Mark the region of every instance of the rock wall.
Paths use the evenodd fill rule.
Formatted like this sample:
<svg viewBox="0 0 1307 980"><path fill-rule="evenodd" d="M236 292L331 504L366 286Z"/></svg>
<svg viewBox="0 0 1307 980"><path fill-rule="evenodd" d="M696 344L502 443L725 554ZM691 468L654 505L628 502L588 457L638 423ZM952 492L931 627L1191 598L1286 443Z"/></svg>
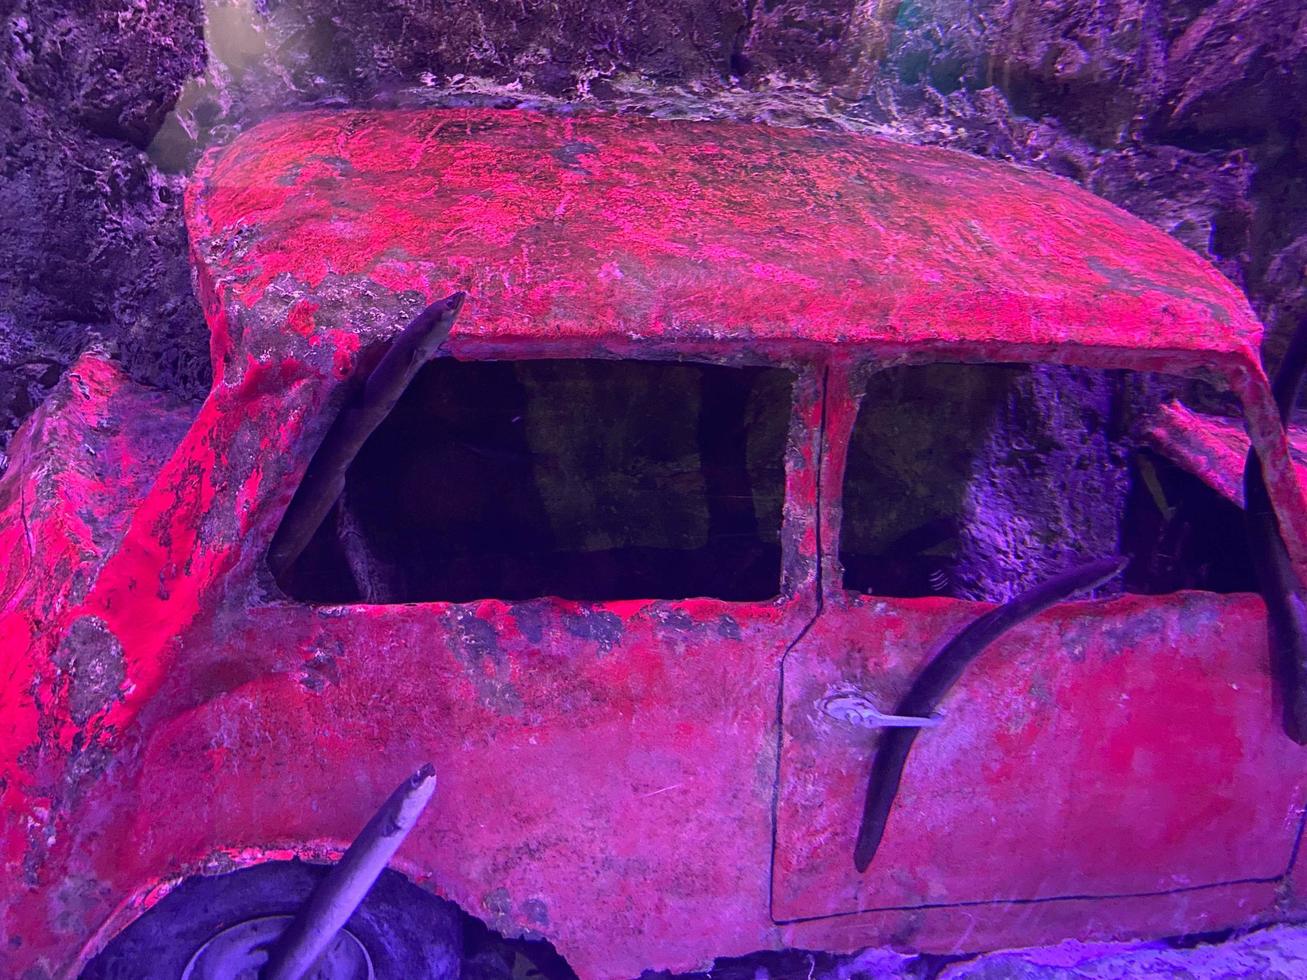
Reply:
<svg viewBox="0 0 1307 980"><path fill-rule="evenodd" d="M192 292L180 208L185 175L205 147L276 111L310 105L357 103L579 104L680 116L730 116L786 124L874 130L1014 161L1065 175L1163 228L1211 259L1247 292L1273 333L1267 356L1274 361L1293 320L1307 313L1307 130L1307 6L1296 0L638 0L615 5L579 0L96 0L0 0L0 470L8 437L81 349L93 346L112 351L132 376L186 397L201 397L209 381L206 332Z"/></svg>

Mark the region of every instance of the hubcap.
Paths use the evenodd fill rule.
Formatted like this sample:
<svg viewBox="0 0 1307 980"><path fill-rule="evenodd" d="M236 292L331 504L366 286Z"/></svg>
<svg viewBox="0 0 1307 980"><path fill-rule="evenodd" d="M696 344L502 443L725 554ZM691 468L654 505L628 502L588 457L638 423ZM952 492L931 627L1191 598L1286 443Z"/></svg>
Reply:
<svg viewBox="0 0 1307 980"><path fill-rule="evenodd" d="M277 915L246 920L220 931L204 943L191 959L182 974L182 980L258 980L259 971L268 959L268 949L292 922L291 915ZM347 930L342 929L311 971L304 980L375 980L371 960L362 944Z"/></svg>

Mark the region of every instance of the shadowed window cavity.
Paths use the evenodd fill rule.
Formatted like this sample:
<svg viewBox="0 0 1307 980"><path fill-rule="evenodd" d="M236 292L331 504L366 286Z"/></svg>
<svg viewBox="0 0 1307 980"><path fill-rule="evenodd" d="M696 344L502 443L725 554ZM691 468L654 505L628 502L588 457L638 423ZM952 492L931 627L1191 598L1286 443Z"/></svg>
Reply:
<svg viewBox="0 0 1307 980"><path fill-rule="evenodd" d="M790 414L792 376L780 369L727 367L685 363L591 360L461 362L443 358L425 366L386 421L372 435L348 471L345 493L311 544L279 582L287 594L306 601L387 603L557 596L582 600L709 597L740 601L765 599L778 594L785 445Z"/></svg>
<svg viewBox="0 0 1307 980"><path fill-rule="evenodd" d="M1121 554L1131 559L1123 575L1101 590L1151 594L1193 589L1227 592L1255 590L1240 507L1154 451L1143 436L1151 408L1189 383L1164 376L1048 365L935 364L887 368L870 375L851 439L845 480L840 548L847 589L886 596L913 597L937 595L1000 602L1079 562Z"/></svg>

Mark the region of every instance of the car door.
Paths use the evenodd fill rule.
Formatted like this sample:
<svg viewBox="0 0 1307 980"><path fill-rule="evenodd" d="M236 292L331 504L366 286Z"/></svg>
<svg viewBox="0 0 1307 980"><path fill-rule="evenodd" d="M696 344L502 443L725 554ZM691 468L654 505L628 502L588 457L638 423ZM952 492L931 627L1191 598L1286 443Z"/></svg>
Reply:
<svg viewBox="0 0 1307 980"><path fill-rule="evenodd" d="M895 596L856 587L851 569L865 556L839 554L851 544L840 519L871 521L896 508L894 488L908 494L914 482L880 474L880 499L852 507L838 492L868 492L845 462L901 451L920 474L958 472L974 482L981 453L963 447L971 418L992 419L1011 408L1010 392L991 404L963 371L920 387L876 386L857 411L867 380L851 372L829 385L823 478L823 607L814 625L786 655L783 666L782 733L772 900L775 920L793 922L875 911L1166 894L1281 878L1289 869L1300 833L1305 755L1280 729L1267 664L1264 606L1255 594L1190 587L1161 593L1164 576L1143 585L1127 570L1127 586L1154 592L1060 603L1005 634L974 661L942 703L939 725L922 730L908 759L884 838L866 873L856 872L852 856L879 730L864 725L865 705L891 713L917 673L947 640L994 604L949 596L943 548L925 539L873 556L875 572ZM1119 491L1127 512L1121 533L1136 536L1157 484L1130 470L1123 484L1094 489L1105 496ZM930 526L928 507L901 522L914 529ZM1034 440L1026 449L1048 456L1062 449ZM1008 524L1038 505L1018 500ZM891 421L862 425L867 413L886 412ZM975 507L958 507L962 518L984 519ZM999 459L1025 458L1009 445Z"/></svg>
<svg viewBox="0 0 1307 980"><path fill-rule="evenodd" d="M433 761L441 774L440 805L407 846L410 859L440 880L442 889L499 928L541 928L540 915L635 951L695 940L687 915L712 932L741 916L765 919L780 658L816 612L816 518L821 372L800 362L733 364L599 359L439 360L426 367L354 462L339 512L280 583L288 598L260 611L254 629L314 653L310 693L292 692L304 706L277 716L332 735L336 764L364 778L369 767L354 753ZM321 759L289 749L281 753L293 769L321 767ZM263 816L270 827L286 826L289 815L270 808Z"/></svg>

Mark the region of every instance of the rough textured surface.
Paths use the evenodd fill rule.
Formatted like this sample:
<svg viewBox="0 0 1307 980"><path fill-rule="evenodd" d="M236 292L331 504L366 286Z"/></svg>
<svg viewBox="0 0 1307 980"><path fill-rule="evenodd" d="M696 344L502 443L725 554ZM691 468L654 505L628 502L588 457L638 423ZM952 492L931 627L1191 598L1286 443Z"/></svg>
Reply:
<svg viewBox="0 0 1307 980"><path fill-rule="evenodd" d="M184 260L186 240L180 217L183 179L160 173L143 152L170 109L186 77L202 69L204 58L199 5L126 0L102 4L6 4L0 38L0 210L6 217L0 228L0 467L14 422L28 414L76 355L91 344L114 351L136 378L190 398L204 394L209 376L204 331Z"/></svg>
<svg viewBox="0 0 1307 980"><path fill-rule="evenodd" d="M843 956L797 950L717 961L710 972L678 976L652 974L650 980L892 980L1150 980L1161 977L1178 980L1294 980L1307 974L1307 929L1302 926L1277 926L1258 931L1196 942L1191 939L1133 944L1067 942L1056 946L1007 951L974 957L911 956L884 949L871 949Z"/></svg>
<svg viewBox="0 0 1307 980"><path fill-rule="evenodd" d="M1110 5L1022 0L818 0L772 3L743 0L684 0L611 6L566 0L542 6L401 0L207 0L121 0L93 5L10 0L0 6L0 126L0 202L7 220L0 241L0 454L11 432L88 342L108 343L132 376L193 399L208 388L204 326L190 291L178 202L181 180L205 147L276 111L326 103L427 101L603 105L667 115L726 116L842 128L871 128L1021 162L1071 177L1182 239L1243 286L1274 332L1267 349L1273 362L1293 318L1304 310L1303 269L1307 259L1307 194L1297 177L1305 163L1299 128L1307 98L1304 10L1298 0L1136 0Z"/></svg>
<svg viewBox="0 0 1307 980"><path fill-rule="evenodd" d="M472 351L511 345L548 345L550 354L734 341L746 347L841 342L873 349L887 357L934 342L990 360L1038 358L1182 372L1197 361L1220 372L1257 374L1261 329L1241 293L1197 257L1151 227L1066 182L935 148L917 148L868 135L827 134L760 126L480 109L308 112L266 122L203 162L191 186L188 217L202 285L225 307L214 323L215 370L285 344L285 323L273 309L290 301L292 330L312 344L370 315L371 299L321 301L318 292L343 279L432 301L463 288L471 297L449 340L454 349ZM1072 384L1048 380L1026 401L1045 403ZM223 328L251 321L243 335Z"/></svg>
<svg viewBox="0 0 1307 980"><path fill-rule="evenodd" d="M204 65L201 3L196 0L101 0L92 4L18 4L11 14L8 54L9 79L23 103L41 105L62 121L74 124L93 134L146 148L180 93L184 81Z"/></svg>
<svg viewBox="0 0 1307 980"><path fill-rule="evenodd" d="M1186 593L1061 604L1028 621L956 688L947 720L916 752L901 800L920 822L891 821L885 864L856 877L849 861L857 794L866 776L868 731L837 731L812 709L836 687L888 706L926 654L987 607L960 599L852 596L838 586L840 484L860 379L877 356L952 352L979 359L1196 369L1224 377L1243 399L1259 451L1283 464L1267 481L1287 490L1288 450L1252 349L1258 333L1237 290L1174 240L1066 183L935 148L736 124L468 110L315 113L267 123L206 160L187 206L219 382L117 536L98 551L68 555L59 531L73 500L37 486L45 462L22 429L22 455L0 486L0 533L20 559L0 613L0 640L15 669L0 677L0 861L22 890L0 918L0 970L73 970L169 883L225 859L241 864L339 847L401 772L437 760L443 794L401 852L398 866L504 933L547 937L582 977L606 980L770 948L848 952L874 943L947 954L1088 935L1121 939L1250 925L1291 913L1304 763L1266 711L1265 611L1256 597ZM794 373L778 595L736 602L700 597L600 599L468 597L468 602L315 606L280 597L266 575L268 544L332 417L382 342L457 276L473 293L447 352L644 353L783 365ZM84 442L67 398L50 406L67 434L47 457L76 456ZM971 257L965 268L942 268L928 246L943 239ZM93 357L110 398L141 391ZM1303 501L1280 493L1284 527L1303 524ZM970 906L1019 901L1022 914L979 914ZM149 459L150 442L119 446L122 460ZM36 564L37 544L69 568ZM934 298L931 277L958 287ZM846 297L818 288L838 276ZM964 203L995 202L968 219ZM755 166L767 181L736 179Z"/></svg>
<svg viewBox="0 0 1307 980"><path fill-rule="evenodd" d="M1237 937L1223 943L1204 943L1188 949L1173 948L1159 942L1141 945L1066 943L1050 948L1001 952L946 967L939 975L940 980L1136 980L1165 977L1175 980L1230 980L1235 977L1262 980L1294 980L1307 974L1307 930L1300 926L1279 926Z"/></svg>
<svg viewBox="0 0 1307 980"><path fill-rule="evenodd" d="M106 410L91 408L148 398L100 360L83 358L70 390L32 420L67 433L50 453L27 455L35 427L20 433L18 462L0 485L0 531L11 555L0 610L0 642L16 668L0 680L3 861L21 890L0 922L0 968L16 975L86 957L178 876L294 855L317 858L351 837L399 775L427 759L442 760L440 802L402 851L398 866L503 932L547 936L583 977L628 977L647 967L692 968L714 956L788 947L849 951L876 942L938 952L973 951L1083 932L1145 936L1260 922L1294 901L1286 868L1303 765L1265 715L1264 612L1253 597L1142 597L1062 607L1030 623L1040 639L1017 648L1063 649L1056 666L1077 694L1041 677L1043 658L1001 658L985 691L1004 710L996 728L962 704L930 772L981 760L992 814L1055 822L1063 795L1026 793L1033 745L1047 777L1076 772L1089 792L1066 796L1125 849L1153 839L1155 863L1124 882L1102 874L1102 853L1084 848L1036 883L1061 897L1024 906L1021 916L979 916L970 908L892 908L853 916L778 923L779 902L804 883L772 857L776 764L783 763L782 807L811 798L816 769L791 742L777 759L776 712L784 652L816 614L816 553L817 469L837 459L853 413L847 390L825 403L840 425L821 427L820 372L800 375L798 419L788 446L787 594L775 601L499 602L320 608L268 600L258 568L279 514L307 464L326 402L339 387L333 348L283 330L280 343L217 389L142 498L117 497L161 451L160 433L140 428L108 458L134 464L101 494L76 480L36 494L51 459L79 458ZM975 611L957 600L857 601L843 612L832 594L803 651L830 640L812 661L849 668L839 681L863 685L857 637L899 637L912 657ZM960 884L994 898L1029 890L1024 863L1010 862ZM946 826L938 847L910 865L918 876L944 882L957 873ZM79 551L63 530L88 507L92 526L118 519L113 539ZM785 851L845 844L803 821L785 823ZM1187 782L1160 820L1154 806L1160 771ZM786 701L786 726L802 727L810 698ZM1126 780L1105 793L1082 777L1090 771ZM1227 842L1236 823L1238 848L1210 847L1204 821ZM912 884L881 877L869 886L891 896ZM854 737L837 758L866 763ZM908 659L878 679L902 684ZM1184 877L1224 885L1184 892ZM1046 838L1024 837L1043 856L1054 852ZM1110 897L1084 897L1085 876ZM250 328L251 352L271 334ZM1134 655L1108 656L1127 637ZM83 396L77 377L102 379ZM1183 643L1187 629L1214 646ZM1188 764L1175 767L1178 733Z"/></svg>
<svg viewBox="0 0 1307 980"><path fill-rule="evenodd" d="M971 604L943 598L895 599L860 597L828 602L814 625L787 655L772 908L775 918L787 920L1017 900L1026 924L1055 921L1075 900L1098 896L1097 909L1110 908L1109 897L1169 893L1172 899L1201 901L1204 889L1221 883L1275 880L1294 858L1303 781L1291 775L1304 754L1284 755L1277 718L1265 709L1271 698L1260 605L1255 598L1188 594L1124 597L1104 606L1062 603L998 639L972 664L946 699L942 725L915 744L880 846L868 871L859 874L851 861L852 829L859 823L870 765L871 732L830 717L821 705L834 692L856 690L876 705L897 705L926 657L974 616ZM975 914L973 943L1015 924L988 910ZM1156 935L1215 927L1195 905L1185 910L1199 918L1183 925L1151 919ZM1133 926L1150 917L1140 902L1130 921Z"/></svg>
<svg viewBox="0 0 1307 980"><path fill-rule="evenodd" d="M1249 446L1246 431L1226 418L1197 413L1178 403L1162 404L1147 422L1145 436L1150 443L1186 470L1242 508L1244 491L1242 477ZM1295 423L1289 430L1291 456L1300 481L1307 485L1307 430Z"/></svg>
<svg viewBox="0 0 1307 980"><path fill-rule="evenodd" d="M442 805L429 811L430 832L416 837L464 867L433 879L422 846L397 864L504 932L548 934L582 974L621 976L651 964L694 966L710 949L739 954L777 943L765 914L775 687L778 656L815 610L814 508L819 402L814 371L802 378L800 420L786 449L800 514L784 531L791 582L783 599L745 604L698 599L587 604L551 599L381 607L364 622L295 603L266 603L258 570L280 513L309 460L325 400L341 389L329 347L315 360L276 356L246 365L240 379L218 387L142 502L115 508L132 519L103 548L78 551L61 530L86 505L69 493L41 492L42 509L29 511L47 460L28 456L30 425L18 437L19 456L0 486L0 544L17 559L3 569L0 646L13 669L0 676L0 840L7 874L35 903L7 902L0 926L0 973L20 975L31 966L69 970L155 897L136 884L194 873L224 859L242 865L267 859L286 846L309 858L350 839L401 772L429 759L460 760L441 767ZM57 665L58 641L87 616L96 616L94 658L120 649L123 672L86 669L84 643ZM64 427L60 450L76 457L94 420L74 401L44 409L31 421ZM727 844L690 865L656 857L681 853L688 812ZM112 399L140 397L139 389L101 363ZM120 445L114 459L153 459L156 445ZM253 779L240 804L217 783ZM562 873L553 888L535 865L542 856ZM110 838L135 840L140 847L104 849L91 843ZM596 856L594 840L615 831L609 855ZM623 893L602 899L568 880ZM717 917L745 925L724 939ZM605 745L632 756L615 767ZM627 913L653 901L658 914ZM123 808L102 793L139 801ZM185 809L185 822L156 819ZM96 680L122 678L113 692Z"/></svg>
<svg viewBox="0 0 1307 980"><path fill-rule="evenodd" d="M1121 548L1120 514L1124 513L1129 477L1127 464L1112 437L1112 413L1120 388L1104 373L1043 364L1019 378L991 420L967 484L960 553L952 594L985 601L1005 601L1086 558L1111 557Z"/></svg>
<svg viewBox="0 0 1307 980"><path fill-rule="evenodd" d="M409 0L210 0L210 4L0 0L0 311L0 469L11 452L42 491L40 502L11 485L3 531L13 547L2 593L19 614L4 627L23 637L83 600L130 506L190 420L190 410L133 389L101 362L83 361L25 437L6 448L9 435L89 344L111 352L131 376L193 399L208 388L207 333L190 288L179 202L183 181L203 149L282 109L349 102L532 105L566 111L578 104L671 116L748 118L783 124L888 132L904 139L951 146L1062 174L1121 204L1214 261L1248 296L1273 332L1266 349L1273 362L1293 319L1307 311L1307 197L1301 129L1307 84L1302 5L1295 0L1131 0L1118 4L954 0L626 4L487 5L456 0L434 7ZM151 646L105 608L94 608L104 638L84 670L50 678L49 697L77 703L90 726L36 765L41 783L0 789L35 794L55 810L73 808L104 765L97 741L110 733L84 711L116 711L114 650ZM136 561L157 593L158 637L177 630L201 609L189 582L188 521L213 545L195 561L218 566L249 527L242 516L205 512L206 486L192 513L161 505L147 515L160 535L123 559L128 579ZM184 487L222 445L247 502L259 487L245 459L280 448L225 441L240 434L217 428L213 447L191 446L162 489ZM250 373L245 391L255 411L283 411L280 393L301 379L269 371ZM221 658L193 677L196 691L226 693L251 680ZM305 688L334 689L332 654L306 648ZM72 919L84 913L89 881L71 877L56 897ZM71 576L67 594L37 597L31 590L40 566ZM489 691L502 690L508 668L488 653L475 662ZM484 914L528 919L535 909L508 910L505 896L486 895ZM39 820L22 831L23 843L67 844ZM105 455L132 461L123 473L101 472ZM154 433L133 430L133 417L163 419ZM50 725L43 703L18 722ZM378 296L377 323L394 315ZM199 733L196 754L212 743L212 732ZM78 371L95 382L78 395Z"/></svg>
<svg viewBox="0 0 1307 980"><path fill-rule="evenodd" d="M382 305L425 303L462 289L471 297L450 338L450 350L470 356L626 354L732 342L761 353L804 343L846 342L885 360L940 344L956 359L1060 363L1132 371L1212 372L1242 399L1266 465L1288 474L1288 457L1257 358L1262 329L1238 289L1174 240L1069 183L937 148L914 147L863 134L830 134L774 127L494 109L318 111L269 120L205 159L191 185L188 213L200 284L210 308L216 372L228 383L267 350L314 348L311 360L347 359L364 323L376 330ZM967 502L970 532L959 595L1000 600L1080 557L1115 551L1127 477L1109 424L1121 387L1071 371L1045 371L1016 386L998 413ZM1293 553L1307 554L1295 507L1285 506L1283 526ZM1074 475L1087 469L1102 477L1087 493L1072 493ZM1051 502L1036 513L1026 504L1032 491ZM1298 494L1289 480L1272 479L1276 493ZM1028 443L1014 446L1013 433L1024 429Z"/></svg>

